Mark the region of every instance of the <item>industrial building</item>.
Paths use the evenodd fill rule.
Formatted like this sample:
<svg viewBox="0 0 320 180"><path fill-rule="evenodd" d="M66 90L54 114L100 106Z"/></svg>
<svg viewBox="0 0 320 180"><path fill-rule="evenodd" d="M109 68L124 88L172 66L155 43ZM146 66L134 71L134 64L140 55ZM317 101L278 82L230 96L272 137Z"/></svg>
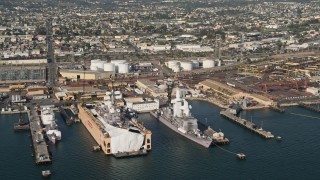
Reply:
<svg viewBox="0 0 320 180"><path fill-rule="evenodd" d="M306 87L306 92L311 94L317 96L320 94L320 92L319 88L312 87L308 87L307 89Z"/></svg>
<svg viewBox="0 0 320 180"><path fill-rule="evenodd" d="M97 71L87 70L85 72L82 70L64 69L60 69L59 72L62 77L67 78L73 80L83 79L88 80L92 80L105 79L110 77L110 75L114 75L114 72L101 72Z"/></svg>
<svg viewBox="0 0 320 180"><path fill-rule="evenodd" d="M139 89L145 93L146 93L154 97L161 97L159 96L166 97L167 95L166 89L167 91L167 89L165 85L163 86L157 86L156 83L151 81L147 79L139 79L138 81L137 79L136 85Z"/></svg>
<svg viewBox="0 0 320 180"><path fill-rule="evenodd" d="M19 83L38 82L45 82L46 80L47 69L45 66L37 65L39 66L31 65L4 65L0 66L0 83L12 84L13 83Z"/></svg>
<svg viewBox="0 0 320 180"><path fill-rule="evenodd" d="M132 109L135 111L140 112L148 112L159 109L159 100L155 99L155 100L148 99L150 98L145 99L141 97L127 97L129 98L124 98L124 99L126 103L127 108Z"/></svg>
<svg viewBox="0 0 320 180"><path fill-rule="evenodd" d="M227 99L225 100L232 100L239 99L250 98L265 106L269 106L273 104L273 101L261 95L252 93L246 93L234 88L219 82L207 79L207 80L200 82L197 86L196 85L197 89L201 89L205 91L212 91L216 92L219 97L223 97Z"/></svg>

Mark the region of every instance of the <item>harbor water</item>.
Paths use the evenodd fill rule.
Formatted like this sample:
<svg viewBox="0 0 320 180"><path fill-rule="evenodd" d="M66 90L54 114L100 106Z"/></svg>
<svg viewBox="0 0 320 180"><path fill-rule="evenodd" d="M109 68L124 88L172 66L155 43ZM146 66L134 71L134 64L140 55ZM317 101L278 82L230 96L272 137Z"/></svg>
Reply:
<svg viewBox="0 0 320 180"><path fill-rule="evenodd" d="M265 139L254 133L220 116L218 107L202 101L191 101L193 115L203 123L210 126L217 131L221 130L230 141L229 145L221 146L229 151L243 153L247 156L246 160L238 160L234 154L227 153L216 147L206 149L188 140L172 131L148 114L140 114L139 118L152 133L152 150L146 157L139 157L119 159L110 156L106 156L101 152L91 152L95 142L83 125L79 123L67 127L60 114L56 113L57 123L62 133L62 141L55 145L49 145L53 158L52 165L36 166L32 154L30 132L13 132L13 125L18 119L18 115L0 115L0 163L0 172L2 179L16 180L21 179L42 179L40 171L48 169L53 173L51 179L135 179L260 179L320 179L320 162L320 142L318 134L320 127L320 114L298 107L287 108L285 113L280 113L266 109L242 112L241 117L253 122L259 127L271 132L276 136L280 136L284 139L280 142L275 139Z"/></svg>

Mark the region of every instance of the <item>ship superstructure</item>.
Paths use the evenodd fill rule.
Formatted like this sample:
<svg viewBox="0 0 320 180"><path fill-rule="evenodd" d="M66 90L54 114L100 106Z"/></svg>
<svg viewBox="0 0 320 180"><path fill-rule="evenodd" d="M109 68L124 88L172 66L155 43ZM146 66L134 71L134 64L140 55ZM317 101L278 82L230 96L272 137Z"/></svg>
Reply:
<svg viewBox="0 0 320 180"><path fill-rule="evenodd" d="M55 144L56 142L61 140L61 131L58 130L58 125L56 124L56 120L55 115L52 108L43 108L41 111L41 119L43 126L44 124L46 134L48 138L51 142Z"/></svg>
<svg viewBox="0 0 320 180"><path fill-rule="evenodd" d="M104 98L104 101L90 104L83 105L78 105L79 111L79 117L82 122L88 130L105 154L112 154L117 157L140 155L146 154L147 150L151 150L151 131L147 130L142 124L138 123L136 119L126 120L123 116L121 109L114 105L113 99L113 95L111 94L111 98Z"/></svg>

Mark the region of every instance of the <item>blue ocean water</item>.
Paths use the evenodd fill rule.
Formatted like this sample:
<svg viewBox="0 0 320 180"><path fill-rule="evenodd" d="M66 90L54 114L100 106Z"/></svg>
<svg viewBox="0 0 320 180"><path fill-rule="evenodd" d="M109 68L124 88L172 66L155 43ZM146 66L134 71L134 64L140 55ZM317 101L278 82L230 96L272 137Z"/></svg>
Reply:
<svg viewBox="0 0 320 180"><path fill-rule="evenodd" d="M50 169L53 173L51 179L174 179L305 179L320 179L320 150L319 132L320 126L320 114L297 107L287 108L283 114L266 109L243 112L241 116L254 122L259 126L263 123L263 129L270 131L275 135L283 138L282 143L272 139L267 140L235 124L219 115L219 108L206 102L191 101L193 115L198 118L201 122L209 125L216 130L220 129L231 142L231 143L222 147L233 152L243 152L247 155L247 160L238 160L235 155L227 153L216 147L206 149L184 138L172 131L148 114L141 114L139 118L152 132L152 150L147 156L141 157L118 159L105 155L101 152L92 152L92 147L96 143L81 123L70 126L66 126L60 115L56 114L58 121L59 128L62 132L62 141L58 144L49 147L53 155L53 161L52 165L36 166L32 156L31 139L28 132L14 133L12 124L17 121L19 115L0 115L0 169L1 179L42 179L41 170Z"/></svg>

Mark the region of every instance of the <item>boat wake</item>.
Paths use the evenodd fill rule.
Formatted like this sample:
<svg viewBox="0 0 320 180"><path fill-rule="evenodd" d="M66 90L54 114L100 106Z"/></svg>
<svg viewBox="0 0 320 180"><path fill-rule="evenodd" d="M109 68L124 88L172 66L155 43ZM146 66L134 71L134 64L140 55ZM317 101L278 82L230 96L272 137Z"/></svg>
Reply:
<svg viewBox="0 0 320 180"><path fill-rule="evenodd" d="M301 114L294 113L290 113L290 114L298 116L306 117L316 119L320 119L319 117L312 116Z"/></svg>

